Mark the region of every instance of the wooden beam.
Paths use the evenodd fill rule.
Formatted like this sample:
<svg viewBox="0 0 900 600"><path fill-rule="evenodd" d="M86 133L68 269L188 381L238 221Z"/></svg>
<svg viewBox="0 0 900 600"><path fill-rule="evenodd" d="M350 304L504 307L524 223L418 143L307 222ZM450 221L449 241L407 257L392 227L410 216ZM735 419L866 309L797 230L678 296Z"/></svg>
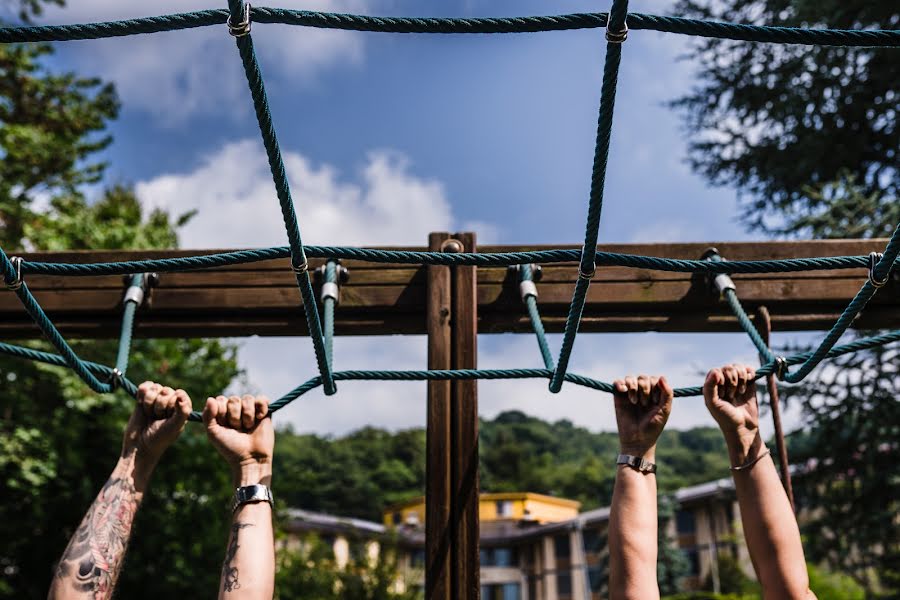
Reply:
<svg viewBox="0 0 900 600"><path fill-rule="evenodd" d="M453 600L451 511L452 507L451 468L452 437L451 381L429 381L427 387L426 464L426 548L425 597L429 600ZM428 369L452 369L451 315L452 289L450 267L428 266L427 271L427 300L426 327L428 334ZM429 237L429 250L440 251L444 243L450 237L448 233L431 233Z"/></svg>
<svg viewBox="0 0 900 600"><path fill-rule="evenodd" d="M162 274L150 305L139 310L135 335L146 337L278 335L306 335L306 324L287 259L198 271ZM598 268L587 298L581 331L739 331L725 304L712 294L701 275L610 267ZM427 268L415 265L393 265L356 261L343 262L350 270L350 281L343 286L336 321L337 335L426 334ZM769 307L774 331L828 329L865 280L865 269L734 276L740 298L751 314L760 304ZM79 277L27 276L29 287L65 336L107 338L118 336L123 288L122 277ZM735 243L623 244L600 245L600 250L696 260L708 246L716 246L725 258L753 260L816 256L861 255L883 250L887 239ZM482 267L477 270L479 332L529 332L530 324L521 303L515 282L504 267ZM544 266L542 281L538 284L539 302L548 332L562 331L577 272L577 266L554 264ZM896 276L876 295L854 325L860 328L900 327L900 281ZM28 260L87 262L185 256L199 251L94 251L22 254ZM19 339L40 336L13 293L0 289L0 339ZM484 252L546 249L550 246L490 246L479 249ZM323 261L310 260L314 268Z"/></svg>
<svg viewBox="0 0 900 600"><path fill-rule="evenodd" d="M478 410L477 381L452 381L451 406L453 447L451 452L452 468L451 482L452 498L452 515L455 529L453 575L455 582L454 598L480 599L479 536L479 477ZM454 267L452 275L453 301L451 312L451 334L454 369L477 369L478 308L477 303L477 267ZM460 242L464 252L477 252L475 233L458 233L453 237Z"/></svg>

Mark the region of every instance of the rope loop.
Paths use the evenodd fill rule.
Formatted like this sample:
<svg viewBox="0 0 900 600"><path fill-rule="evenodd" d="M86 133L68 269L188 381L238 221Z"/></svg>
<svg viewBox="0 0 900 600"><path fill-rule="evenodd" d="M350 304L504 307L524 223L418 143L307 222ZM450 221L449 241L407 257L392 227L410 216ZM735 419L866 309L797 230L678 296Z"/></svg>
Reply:
<svg viewBox="0 0 900 600"><path fill-rule="evenodd" d="M243 19L236 24L232 22L231 16L228 17L226 24L231 35L236 38L243 37L249 34L251 30L251 21L250 17L251 5L248 1L244 6Z"/></svg>
<svg viewBox="0 0 900 600"><path fill-rule="evenodd" d="M7 281L6 286L10 291L15 291L21 288L24 281L23 279L21 266L23 261L22 257L15 256L8 259L15 269L16 275L16 279L11 282Z"/></svg>
<svg viewBox="0 0 900 600"><path fill-rule="evenodd" d="M884 278L879 280L875 276L875 270L880 261L883 259L883 254L878 252L870 252L868 259L868 281L876 288L881 288L885 286L889 280L890 274L890 270L885 274Z"/></svg>
<svg viewBox="0 0 900 600"><path fill-rule="evenodd" d="M623 29L619 31L615 32L610 30L608 25L605 34L606 39L609 43L618 44L622 44L627 40L628 34L628 28L627 23L623 23Z"/></svg>

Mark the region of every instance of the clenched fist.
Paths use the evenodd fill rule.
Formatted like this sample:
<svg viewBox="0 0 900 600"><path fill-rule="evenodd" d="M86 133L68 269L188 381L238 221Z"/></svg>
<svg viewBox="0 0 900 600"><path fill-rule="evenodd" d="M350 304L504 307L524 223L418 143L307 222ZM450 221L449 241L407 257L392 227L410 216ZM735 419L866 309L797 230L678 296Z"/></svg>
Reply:
<svg viewBox="0 0 900 600"><path fill-rule="evenodd" d="M127 424L124 435L122 457L134 454L137 459L149 466L155 465L163 453L178 437L183 429L192 409L191 399L184 390L163 386L157 383L146 381L138 387L137 404Z"/></svg>
<svg viewBox="0 0 900 600"><path fill-rule="evenodd" d="M671 412L674 392L664 376L639 375L638 377L629 376L614 382L614 399L621 453L644 457L650 461L654 461L656 442L664 427Z"/></svg>
<svg viewBox="0 0 900 600"><path fill-rule="evenodd" d="M268 484L271 474L271 465L274 448L274 431L271 419L268 415L269 400L263 396L244 395L242 398L237 396L208 398L203 413L203 419L209 439L230 466L237 487L259 483Z"/></svg>
<svg viewBox="0 0 900 600"><path fill-rule="evenodd" d="M759 433L759 412L756 394L755 371L753 367L734 364L709 371L703 387L703 392L706 406L724 434L733 466L739 466L754 458L765 449Z"/></svg>

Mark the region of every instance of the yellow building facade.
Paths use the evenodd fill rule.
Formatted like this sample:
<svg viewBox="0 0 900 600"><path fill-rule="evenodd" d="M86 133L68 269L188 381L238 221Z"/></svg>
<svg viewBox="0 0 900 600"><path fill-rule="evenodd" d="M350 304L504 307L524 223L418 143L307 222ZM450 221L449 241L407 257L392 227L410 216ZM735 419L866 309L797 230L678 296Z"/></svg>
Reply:
<svg viewBox="0 0 900 600"><path fill-rule="evenodd" d="M569 520L578 516L581 504L577 501L528 492L510 492L508 493L486 493L480 495L479 506L479 518L482 523L501 520L510 520L540 524L545 524ZM383 512L383 524L387 527L412 526L421 526L425 520L425 497L421 496L406 502L388 506Z"/></svg>

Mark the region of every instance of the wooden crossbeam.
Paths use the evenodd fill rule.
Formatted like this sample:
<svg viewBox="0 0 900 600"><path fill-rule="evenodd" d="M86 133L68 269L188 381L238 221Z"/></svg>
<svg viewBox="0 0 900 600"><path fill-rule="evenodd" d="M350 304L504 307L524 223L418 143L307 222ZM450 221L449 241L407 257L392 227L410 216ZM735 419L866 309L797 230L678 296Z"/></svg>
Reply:
<svg viewBox="0 0 900 600"><path fill-rule="evenodd" d="M162 274L149 304L140 309L134 335L147 337L202 336L206 337L306 335L300 297L287 259L198 271ZM614 267L598 268L588 295L581 331L737 331L737 323L700 275ZM426 268L418 265L396 265L344 260L350 272L349 282L341 287L341 302L336 313L337 335L426 334ZM828 329L866 279L866 269L733 276L740 297L749 313L762 304L769 308L774 331ZM65 336L103 338L118 336L123 285L121 276L78 277L27 276L28 286ZM863 254L884 249L886 239L733 243L613 244L599 246L605 251L697 260L708 246L716 246L723 257L734 261ZM504 267L477 268L477 306L480 333L526 332L531 328L519 297L515 277ZM545 264L539 285L539 304L548 332L562 331L578 270L575 264ZM878 293L854 325L859 328L900 327L900 283L896 276ZM184 256L198 251L92 251L22 254L29 261L91 262ZM13 293L0 289L0 339L22 339L40 335ZM551 246L480 246L479 252L492 252L547 249ZM310 260L312 267L322 265L322 260Z"/></svg>

